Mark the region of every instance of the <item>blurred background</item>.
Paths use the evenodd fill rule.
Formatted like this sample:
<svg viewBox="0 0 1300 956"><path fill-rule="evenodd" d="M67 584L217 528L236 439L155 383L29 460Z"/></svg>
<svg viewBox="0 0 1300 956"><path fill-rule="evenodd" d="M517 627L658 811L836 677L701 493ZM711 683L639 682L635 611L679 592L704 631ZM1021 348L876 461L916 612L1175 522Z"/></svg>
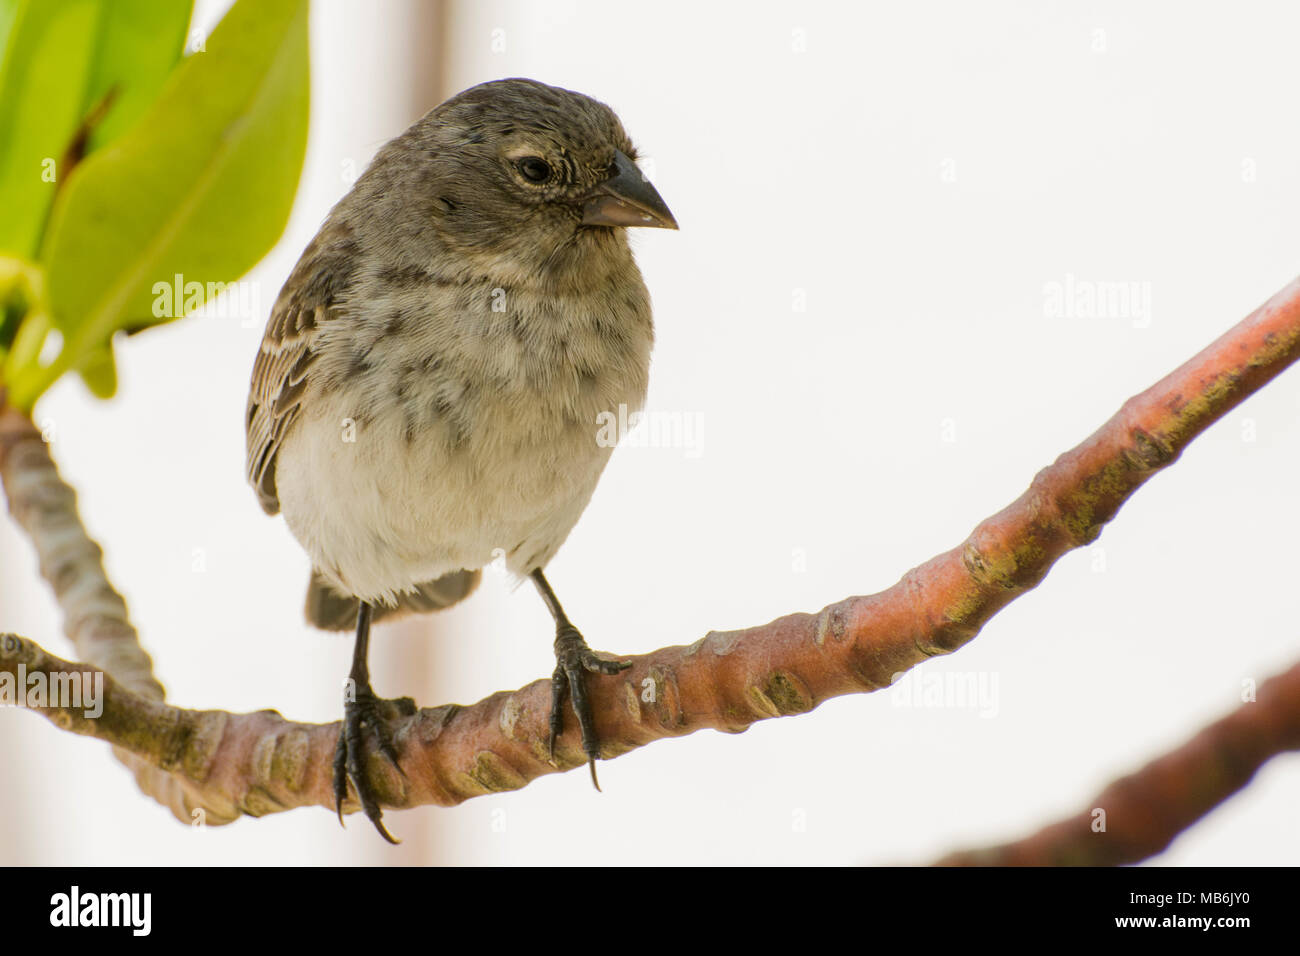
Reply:
<svg viewBox="0 0 1300 956"><path fill-rule="evenodd" d="M550 0L316 0L312 9L313 103L308 157L291 224L278 248L245 278L245 296L118 344L120 397L103 404L67 378L35 410L139 628L172 703L195 708L277 709L293 720L337 721L352 637L311 631L301 617L308 562L280 519L265 518L244 479L243 415L250 371L270 306L301 250L380 145L451 94L485 80L524 75L593 95L618 111L682 230L632 235L656 309L657 336L648 409L684 426L666 446L623 447L548 575L574 620L599 650L636 654L885 588L1021 494L1036 471L1092 432L1119 407L1218 336L1300 272L1300 125L1295 124L1300 7L1286 3L884 3L790 2L611 4ZM642 749L601 767L603 795L580 772L546 777L518 792L386 815L401 847L384 845L363 818L307 809L215 828L188 828L141 793L104 745L61 732L35 714L0 711L0 862L8 864L824 864L925 862L949 850L1010 839L1085 807L1100 790L1239 704L1243 685L1288 667L1300 652L1294 605L1300 471L1300 370L1291 370L1214 427L1134 497L1093 547L1073 553L959 653L928 663L924 673L977 682L983 699L916 707L899 689L833 700L805 716L762 722L736 738L708 732ZM537 594L490 573L471 601L438 616L378 628L371 657L377 691L430 704L471 702L550 674L552 624ZM1300 858L1300 757L1270 762L1253 783L1154 859L1158 864L1291 864ZM4 627L70 654L28 543L0 521ZM228 4L201 0L191 30L210 32Z"/></svg>

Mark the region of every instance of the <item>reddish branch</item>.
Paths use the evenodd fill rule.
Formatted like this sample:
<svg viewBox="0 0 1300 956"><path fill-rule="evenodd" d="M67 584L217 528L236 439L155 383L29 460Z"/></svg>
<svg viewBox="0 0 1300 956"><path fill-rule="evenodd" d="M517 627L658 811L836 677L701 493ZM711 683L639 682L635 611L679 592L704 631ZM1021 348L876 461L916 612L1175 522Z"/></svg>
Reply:
<svg viewBox="0 0 1300 956"><path fill-rule="evenodd" d="M951 866L1040 866L1063 865L1107 866L1135 863L1165 850L1177 835L1230 796L1243 788L1266 761L1283 752L1300 750L1300 668L1300 663L1261 685L1255 701L1245 703L1233 713L1205 728L1183 746L1110 785L1076 816L1051 825L1022 840L995 847L951 854L936 864Z"/></svg>
<svg viewBox="0 0 1300 956"><path fill-rule="evenodd" d="M712 632L690 646L669 647L637 658L624 674L590 682L606 758L657 740L708 728L737 733L760 719L805 712L834 696L886 688L894 675L933 655L950 653L972 639L997 610L1036 585L1064 552L1092 542L1126 499L1155 472L1171 464L1194 437L1300 357L1300 279L1179 369L1128 403L1096 433L1037 475L1023 496L981 524L963 544L907 573L898 584L879 594L845 599L814 614L794 614L746 631ZM186 819L191 808L207 807L215 823L246 812L254 815L306 805L330 806L331 756L339 725L294 724L273 712L242 714L174 709L114 685L104 718L92 724L51 715L73 731L98 735L133 753L136 767L154 771L141 785ZM401 724L395 739L407 781L377 758L367 767L386 806L451 805L488 792L518 788L554 769L545 758L550 683L541 679L518 691L498 693L470 707L449 706L421 711ZM38 532L26 519L33 507L29 497L58 477L30 422L11 410L0 416L0 472L13 512L41 550ZM69 667L26 641L10 640L0 650L0 671L30 657L27 667ZM561 739L557 760L565 770L584 762L575 732Z"/></svg>

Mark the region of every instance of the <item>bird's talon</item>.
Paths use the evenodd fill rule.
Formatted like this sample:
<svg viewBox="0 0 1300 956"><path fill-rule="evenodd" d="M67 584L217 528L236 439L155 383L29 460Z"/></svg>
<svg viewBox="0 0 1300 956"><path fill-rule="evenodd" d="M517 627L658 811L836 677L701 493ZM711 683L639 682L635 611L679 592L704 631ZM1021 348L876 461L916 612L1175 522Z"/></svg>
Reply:
<svg viewBox="0 0 1300 956"><path fill-rule="evenodd" d="M367 687L356 694L356 699L345 702L343 726L337 739L334 761L333 789L339 821L343 825L343 804L347 797L350 782L363 811L384 839L395 845L399 842L391 835L382 822L382 811L365 770L363 759L366 745L364 730L367 726L375 732L374 749L388 761L404 779L409 779L400 765L388 722L395 715L408 715L403 702L410 698L391 701L381 700ZM415 713L412 700L409 713Z"/></svg>
<svg viewBox="0 0 1300 956"><path fill-rule="evenodd" d="M585 677L587 673L614 675L631 666L631 661L609 661L596 656L577 630L570 623L558 627L555 643L557 666L552 676L552 708L550 716L549 753L554 766L554 743L563 731L563 705L566 697L570 698L573 711L578 720L583 752L587 757L593 784L599 792L600 787L595 768L595 760L600 758L600 748Z"/></svg>
<svg viewBox="0 0 1300 956"><path fill-rule="evenodd" d="M400 845L401 841L393 837L387 829L381 819L381 814L376 814L375 816L369 817L372 823L385 840L392 845Z"/></svg>

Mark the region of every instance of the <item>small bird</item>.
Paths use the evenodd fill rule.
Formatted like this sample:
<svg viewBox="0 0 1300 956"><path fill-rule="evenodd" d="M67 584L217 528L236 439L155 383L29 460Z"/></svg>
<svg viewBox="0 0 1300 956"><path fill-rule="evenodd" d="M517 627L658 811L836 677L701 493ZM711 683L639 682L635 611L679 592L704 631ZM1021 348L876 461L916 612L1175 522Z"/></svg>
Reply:
<svg viewBox="0 0 1300 956"><path fill-rule="evenodd" d="M370 685L367 658L371 621L449 607L473 592L483 568L500 556L517 579L531 577L556 624L549 745L552 761L566 698L570 699L593 778L600 751L585 673L612 675L631 664L597 657L565 613L542 572L580 517L613 450L597 437L598 415L644 405L653 332L649 295L629 247L627 227L678 228L669 208L636 166L636 151L611 108L579 93L516 77L475 86L442 103L385 146L327 218L278 294L254 365L246 416L248 477L266 513L280 513L313 562L305 610L310 623L328 630L355 630L356 640L333 769L333 788L340 819L349 779L365 813L386 840L394 842L363 770L367 727L379 752L400 769L388 724L414 704L380 699Z"/></svg>

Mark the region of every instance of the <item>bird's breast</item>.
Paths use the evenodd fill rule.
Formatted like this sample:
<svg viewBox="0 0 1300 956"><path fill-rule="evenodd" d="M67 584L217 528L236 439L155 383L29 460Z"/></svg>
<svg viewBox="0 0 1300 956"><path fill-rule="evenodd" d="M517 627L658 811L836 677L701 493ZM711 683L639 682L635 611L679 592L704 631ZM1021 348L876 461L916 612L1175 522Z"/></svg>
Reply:
<svg viewBox="0 0 1300 956"><path fill-rule="evenodd" d="M639 410L646 395L652 332L648 299L637 275L635 283L619 283L578 296L491 287L425 290L421 296L389 292L372 297L365 317L326 341L308 407L314 409L282 452L291 471L280 489L286 519L323 571L360 595L386 595L455 569L481 567L504 554L511 568L523 573L548 561L580 516L612 451L599 424L604 413Z"/></svg>

